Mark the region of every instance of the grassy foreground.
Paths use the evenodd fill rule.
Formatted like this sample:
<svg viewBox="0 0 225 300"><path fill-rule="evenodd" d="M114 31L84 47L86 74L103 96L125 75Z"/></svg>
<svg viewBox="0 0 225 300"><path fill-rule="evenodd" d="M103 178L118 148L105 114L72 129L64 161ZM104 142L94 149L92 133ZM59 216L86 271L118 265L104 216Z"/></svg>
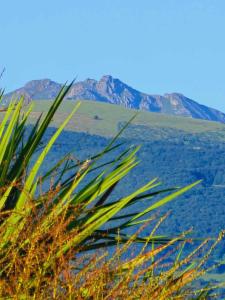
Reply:
<svg viewBox="0 0 225 300"><path fill-rule="evenodd" d="M196 279L200 277L213 267L205 266L207 259L222 237L223 233L209 247L206 239L187 254L183 255L183 250L190 241L185 232L176 237L158 236L156 230L167 216L157 217L154 211L195 186L197 182L183 188L164 190L159 188L160 183L154 178L141 187L134 189L133 193L111 201L110 197L117 185L138 163L136 156L139 147L130 147L116 156L113 161L101 161L102 157L107 157L107 153L118 149L119 145L115 144L116 138L100 153L88 160L76 162L69 153L45 174L40 177L39 172L50 149L62 131L71 120L79 106L78 102L46 144L41 144L44 134L70 87L65 85L43 118L38 118L31 131L26 135L26 125L32 111L32 106L23 114L23 99L11 102L0 123L0 299L189 299L206 299L208 293L217 287L198 287ZM150 203L145 210L139 209L128 215L125 208L133 206L144 199ZM43 192L42 185L46 182L49 188ZM127 229L133 228L134 235L128 235ZM143 234L149 225L151 229L148 235ZM159 200L153 202L155 196L161 196ZM36 159L30 163L35 154ZM110 246L112 251L108 253Z"/></svg>

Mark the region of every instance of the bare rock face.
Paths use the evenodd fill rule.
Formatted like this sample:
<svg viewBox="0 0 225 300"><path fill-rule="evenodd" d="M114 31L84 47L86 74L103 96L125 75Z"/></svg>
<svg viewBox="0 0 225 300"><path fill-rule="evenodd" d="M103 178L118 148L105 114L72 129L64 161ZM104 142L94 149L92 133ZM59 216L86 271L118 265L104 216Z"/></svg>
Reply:
<svg viewBox="0 0 225 300"><path fill-rule="evenodd" d="M14 93L14 97L18 99L18 100L22 97L24 97L24 104L27 105L31 102L32 99L29 93L25 90L19 90Z"/></svg>
<svg viewBox="0 0 225 300"><path fill-rule="evenodd" d="M99 81L92 79L86 79L86 80L74 83L67 95L65 99L72 100L92 100L121 105L129 108L180 116L183 116L221 122L225 123L225 114L219 111L200 104L178 93L174 93L161 95L149 95L136 90L119 80L109 75L104 75ZM23 87L5 96L5 101L7 101L14 95L24 95L27 102L31 101L31 99L35 100L48 99L54 99L62 87L62 85L49 79L45 79L41 80L34 80L29 82Z"/></svg>
<svg viewBox="0 0 225 300"><path fill-rule="evenodd" d="M54 98L59 92L62 86L61 84L55 82L50 80L51 79L45 79L41 80L34 80L27 83L24 87L24 88L29 94L32 99L36 99L37 100Z"/></svg>
<svg viewBox="0 0 225 300"><path fill-rule="evenodd" d="M8 102L12 97L18 98L22 96L24 96L25 100L25 103L29 103L32 99L38 100L45 99L52 99L57 95L60 90L62 86L62 85L52 81L49 79L44 79L42 80L35 80L28 82L25 86L14 91L4 96L4 102Z"/></svg>
<svg viewBox="0 0 225 300"><path fill-rule="evenodd" d="M24 105L28 105L31 101L32 99L30 95L26 90L27 89L22 88L20 89L19 89L13 92L8 94L3 97L3 102L2 102L4 106L7 106L8 102L12 99L14 99L18 101L22 98L20 97L24 97Z"/></svg>

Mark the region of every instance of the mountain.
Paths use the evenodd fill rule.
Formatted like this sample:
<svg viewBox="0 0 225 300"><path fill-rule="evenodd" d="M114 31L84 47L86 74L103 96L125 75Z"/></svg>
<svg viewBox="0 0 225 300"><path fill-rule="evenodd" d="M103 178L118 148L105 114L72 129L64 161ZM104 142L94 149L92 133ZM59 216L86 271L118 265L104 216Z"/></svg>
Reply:
<svg viewBox="0 0 225 300"><path fill-rule="evenodd" d="M50 80L51 79L43 79L41 80L33 80L29 82L23 87L16 90L5 95L4 97L4 101L7 102L13 96L24 96L27 102L30 102L33 98L33 100L46 99L52 99L56 97L62 86L61 84L55 82Z"/></svg>
<svg viewBox="0 0 225 300"><path fill-rule="evenodd" d="M92 100L121 105L128 108L137 109L173 115L183 116L225 123L225 114L217 110L200 104L195 101L190 99L179 93L164 94L163 96L159 95L149 95L132 88L118 79L116 79L109 75L104 75L99 81L92 79L87 79L73 84L66 98L69 100L78 100L76 99ZM5 96L5 101L11 98L13 94L20 95L24 94L28 102L32 99L34 100L47 99L53 99L57 94L62 86L62 85L49 79L45 79L41 80L35 80L28 82L25 86L10 93Z"/></svg>

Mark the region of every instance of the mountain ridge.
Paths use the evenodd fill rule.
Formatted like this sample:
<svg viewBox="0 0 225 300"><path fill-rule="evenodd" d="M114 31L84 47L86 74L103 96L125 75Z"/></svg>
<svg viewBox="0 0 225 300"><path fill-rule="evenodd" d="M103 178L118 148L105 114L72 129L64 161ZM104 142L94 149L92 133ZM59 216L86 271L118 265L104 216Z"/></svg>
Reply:
<svg viewBox="0 0 225 300"><path fill-rule="evenodd" d="M104 75L98 80L88 78L86 80L74 83L71 88L66 97L67 100L79 100L77 99L91 100L120 105L134 109L180 116L184 116L194 118L220 122L225 123L225 114L213 108L201 104L187 97L180 93L167 93L163 95L152 95L145 93L139 91L121 81L120 79L114 78L110 75ZM14 95L19 96L24 95L27 103L28 101L45 99L46 100L55 98L63 85L49 79L40 79L27 82L23 87L5 95L4 99L6 102Z"/></svg>

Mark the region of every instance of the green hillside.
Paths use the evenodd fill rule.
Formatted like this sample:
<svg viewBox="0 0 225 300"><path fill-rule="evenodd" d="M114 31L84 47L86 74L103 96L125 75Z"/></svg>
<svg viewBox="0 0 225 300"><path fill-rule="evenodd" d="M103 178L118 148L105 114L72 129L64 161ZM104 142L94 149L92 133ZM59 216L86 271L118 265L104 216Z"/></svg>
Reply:
<svg viewBox="0 0 225 300"><path fill-rule="evenodd" d="M220 123L182 117L177 117L155 113L140 111L135 120L126 130L127 144L142 145L138 157L141 163L117 188L117 195L124 195L124 185L126 185L126 192L131 192L134 187L146 184L146 178L153 178L158 177L166 187L177 186L184 186L202 178L202 183L195 188L161 210L162 215L168 210L172 211L170 215L160 226L159 234L167 233L169 235L178 234L183 231L193 228L192 236L200 238L206 237L215 238L221 230L225 228L225 208L224 204L225 186L224 160L225 150L225 125ZM49 168L51 164L73 149L75 157L81 160L100 151L107 145L108 141L105 137L115 135L122 123L127 121L137 112L120 106L90 101L82 101L80 108L66 128L72 131L65 131L53 147L44 167ZM74 101L64 101L55 116L52 125L58 127L75 105ZM51 104L50 100L34 101L34 110L32 114L33 122L41 112L46 112ZM225 242L223 240L213 255L213 260L224 259ZM225 265L216 273L205 278L210 281L219 281L224 277ZM48 128L47 137L51 136L56 128ZM141 202L142 209L146 209L146 204Z"/></svg>
<svg viewBox="0 0 225 300"><path fill-rule="evenodd" d="M84 101L83 100L78 112L74 117L72 121L68 124L67 129L75 131L80 131L105 136L112 136L118 131L118 127L121 123L126 122L136 113L136 111L115 105L91 101ZM139 125L152 129L174 129L189 134L193 133L198 134L202 133L207 134L214 134L224 139L225 137L225 125L220 123L183 117L179 117L143 111L140 110L136 118L133 122L134 125ZM75 101L66 101L66 99L55 116L52 125L58 127L58 126L75 105ZM38 101L34 101L34 113L32 113L32 117L36 119L40 112L46 112L53 101L47 100L40 100Z"/></svg>

